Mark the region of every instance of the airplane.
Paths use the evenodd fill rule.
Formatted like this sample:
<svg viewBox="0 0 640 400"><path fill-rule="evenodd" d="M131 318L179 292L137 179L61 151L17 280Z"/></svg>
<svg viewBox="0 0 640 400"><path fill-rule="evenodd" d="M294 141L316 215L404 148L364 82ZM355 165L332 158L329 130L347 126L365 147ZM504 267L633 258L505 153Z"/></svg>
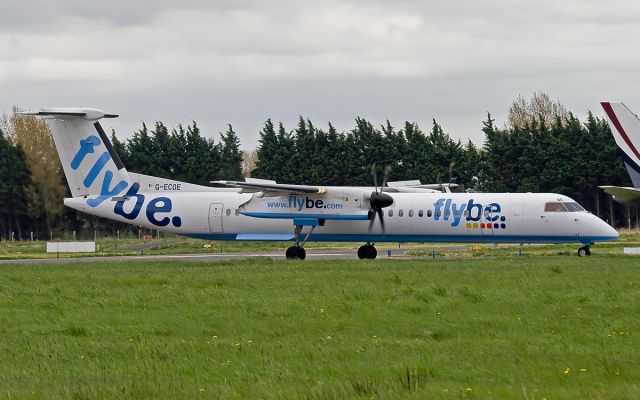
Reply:
<svg viewBox="0 0 640 400"><path fill-rule="evenodd" d="M142 227L201 239L247 241L294 241L285 254L287 259L304 259L307 255L304 246L307 241L343 241L364 243L357 251L359 259L372 259L377 257L376 242L552 243L581 243L577 255L588 256L593 243L618 239L618 232L567 196L551 193L451 193L448 185L423 185L418 181L386 182L386 177L379 187L374 173L374 187L352 187L282 184L274 181L248 178L244 181L215 181L220 187L212 187L128 172L112 146L100 123L100 119L118 117L93 108L49 108L34 112L22 112L45 119L51 132L73 197L63 199L65 205L81 212Z"/></svg>
<svg viewBox="0 0 640 400"><path fill-rule="evenodd" d="M604 186L598 186L611 195L615 201L628 206L636 207L640 207L640 121L636 115L632 112L622 103L600 102L612 128L611 130L617 145L624 160L625 165L634 187Z"/></svg>

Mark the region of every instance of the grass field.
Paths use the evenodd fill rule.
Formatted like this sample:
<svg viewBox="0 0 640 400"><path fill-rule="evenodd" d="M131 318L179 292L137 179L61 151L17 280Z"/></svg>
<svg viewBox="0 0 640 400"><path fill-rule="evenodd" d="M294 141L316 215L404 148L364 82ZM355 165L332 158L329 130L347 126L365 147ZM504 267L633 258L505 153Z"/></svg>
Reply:
<svg viewBox="0 0 640 400"><path fill-rule="evenodd" d="M90 256L141 255L150 255L212 253L242 251L280 251L284 254L285 249L293 243L289 242L261 242L209 241L172 236L157 240L122 239L117 241L113 238L97 240L98 251L94 253L70 253L64 254L46 253L46 241L38 241L0 242L0 260L85 257ZM402 248L408 250L408 255L430 257L435 250L437 257L451 257L455 258L485 256L509 256L518 255L520 250L518 245L502 244L494 248L491 244L476 245L434 244L410 244L402 244ZM623 247L640 247L640 232L636 230L622 230L620 239L614 242L597 243L593 248L594 254L621 254ZM522 249L524 255L575 255L580 244L575 243L559 245L525 245ZM350 249L356 252L361 243L328 243L311 241L306 243L305 247L310 250L319 249ZM377 243L379 254L384 254L386 249L397 249L397 243ZM441 250L448 247L458 247L459 249Z"/></svg>
<svg viewBox="0 0 640 400"><path fill-rule="evenodd" d="M280 250L284 253L287 247L291 246L293 242L265 242L213 241L174 236L157 240L121 239L116 242L114 238L96 240L97 249L96 253L64 253L58 254L46 252L46 241L30 241L0 242L0 259L10 260L15 259L68 258L94 256L133 256L142 254L147 255L185 254L198 254L245 251L270 251ZM347 248L356 249L362 243L329 243L309 242L304 246L309 249L340 249Z"/></svg>
<svg viewBox="0 0 640 400"><path fill-rule="evenodd" d="M305 399L396 398L635 399L640 392L640 263L635 257L598 255L589 258L567 257L529 257L464 259L288 262L261 260L209 264L160 262L35 265L0 265L0 398L301 398Z"/></svg>

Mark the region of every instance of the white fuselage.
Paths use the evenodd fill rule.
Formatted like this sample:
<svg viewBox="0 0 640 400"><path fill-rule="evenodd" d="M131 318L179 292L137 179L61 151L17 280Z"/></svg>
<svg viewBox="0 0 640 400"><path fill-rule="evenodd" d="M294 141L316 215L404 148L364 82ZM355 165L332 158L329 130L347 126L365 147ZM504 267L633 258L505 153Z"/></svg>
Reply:
<svg viewBox="0 0 640 400"><path fill-rule="evenodd" d="M530 193L388 193L393 199L393 205L384 208L384 233L377 217L370 228L366 195L370 190L334 187L329 189L331 197L322 194L263 197L259 194L240 193L236 191L166 192L135 193L125 199L105 201L94 207L89 206L85 197L66 199L65 205L83 212L126 223L198 238L218 240L294 240L294 224L303 226L303 236L311 230L311 225L317 225L308 240L316 241L395 242L476 242L547 243L576 242L585 244L617 239L618 233L602 220L585 211L545 211L545 204L552 202L574 202L569 198L560 194Z"/></svg>
<svg viewBox="0 0 640 400"><path fill-rule="evenodd" d="M570 198L558 194L502 193L447 193L435 192L424 186L400 185L386 186L383 194L370 187L326 187L291 184L278 184L274 181L248 178L243 182L222 182L228 189L220 189L128 172L113 147L98 120L116 116L97 109L85 108L50 108L28 113L45 119L50 130L73 198L65 199L65 205L80 211L121 222L198 238L222 240L295 240L296 244L307 239L316 241L393 242L545 242L549 243L570 242L583 243L582 253L587 253L590 243L617 239L618 233L597 217L585 211ZM290 247L287 257L304 259L304 253ZM370 247L364 246L363 256L374 257Z"/></svg>

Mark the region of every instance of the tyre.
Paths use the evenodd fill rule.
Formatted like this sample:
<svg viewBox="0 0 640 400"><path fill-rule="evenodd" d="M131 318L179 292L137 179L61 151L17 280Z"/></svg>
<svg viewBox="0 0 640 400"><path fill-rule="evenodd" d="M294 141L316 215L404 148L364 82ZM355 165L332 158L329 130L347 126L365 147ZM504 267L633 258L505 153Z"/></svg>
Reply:
<svg viewBox="0 0 640 400"><path fill-rule="evenodd" d="M374 245L370 246L369 257L371 259L375 259L377 256L377 250Z"/></svg>
<svg viewBox="0 0 640 400"><path fill-rule="evenodd" d="M367 258L366 256L367 252L366 245L362 245L364 246L360 246L357 253L359 259L363 259Z"/></svg>
<svg viewBox="0 0 640 400"><path fill-rule="evenodd" d="M297 246L289 246L291 247L287 248L286 253L285 252L286 259L290 260L297 259L298 257Z"/></svg>
<svg viewBox="0 0 640 400"><path fill-rule="evenodd" d="M287 260L293 260L297 259L304 260L306 257L306 253L305 249L299 246L290 246L286 251L285 255Z"/></svg>

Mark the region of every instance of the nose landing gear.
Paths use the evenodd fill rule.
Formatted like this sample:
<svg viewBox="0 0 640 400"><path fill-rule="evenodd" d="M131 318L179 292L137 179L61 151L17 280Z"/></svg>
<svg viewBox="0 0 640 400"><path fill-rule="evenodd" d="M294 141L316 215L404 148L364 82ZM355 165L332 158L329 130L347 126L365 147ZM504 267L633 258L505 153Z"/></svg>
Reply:
<svg viewBox="0 0 640 400"><path fill-rule="evenodd" d="M582 257L591 255L590 249L590 245L584 245L584 246L578 249L578 256Z"/></svg>
<svg viewBox="0 0 640 400"><path fill-rule="evenodd" d="M375 246L370 243L367 243L359 248L357 253L359 259L375 259L377 256L377 251L375 247Z"/></svg>

